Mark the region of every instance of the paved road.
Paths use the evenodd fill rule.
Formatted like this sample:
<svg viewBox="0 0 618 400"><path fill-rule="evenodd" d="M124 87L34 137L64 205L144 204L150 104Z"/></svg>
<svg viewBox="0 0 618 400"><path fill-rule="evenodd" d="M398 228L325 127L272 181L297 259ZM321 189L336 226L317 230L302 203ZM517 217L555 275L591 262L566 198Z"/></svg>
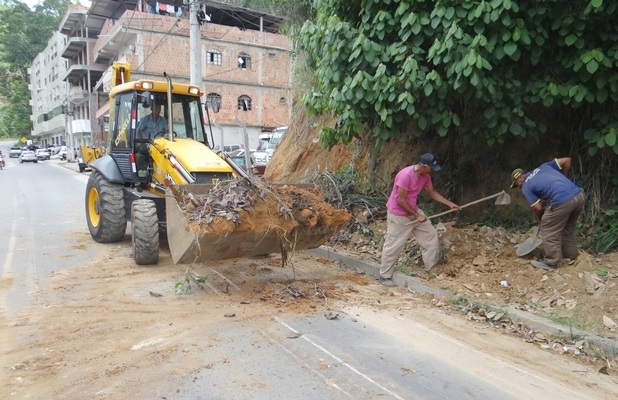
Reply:
<svg viewBox="0 0 618 400"><path fill-rule="evenodd" d="M28 279L16 279L5 299L8 306L27 304L28 300L28 293L45 284L45 277L54 271L85 263L101 252L101 247L91 246L87 249L75 248L76 235L88 233L84 215L84 193L88 176L71 169L76 163L67 168L66 163L58 160L42 161L35 163L19 163L18 158L6 158L6 168L0 171L0 186L2 193L2 206L0 210L0 236L7 239L0 241L0 279L12 279L21 276Z"/></svg>

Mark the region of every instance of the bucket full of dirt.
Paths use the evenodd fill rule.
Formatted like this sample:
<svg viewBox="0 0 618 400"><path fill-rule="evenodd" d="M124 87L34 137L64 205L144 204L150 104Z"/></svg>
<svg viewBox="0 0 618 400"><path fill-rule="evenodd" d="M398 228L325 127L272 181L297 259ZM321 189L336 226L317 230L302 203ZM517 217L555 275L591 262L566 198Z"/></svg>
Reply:
<svg viewBox="0 0 618 400"><path fill-rule="evenodd" d="M345 210L336 209L325 201L317 190L307 187L288 185L273 185L257 180L238 179L222 182L214 186L195 184L169 187L166 193L167 235L173 263L188 263L278 253L282 253L285 260L288 252L319 247L350 221L351 215Z"/></svg>

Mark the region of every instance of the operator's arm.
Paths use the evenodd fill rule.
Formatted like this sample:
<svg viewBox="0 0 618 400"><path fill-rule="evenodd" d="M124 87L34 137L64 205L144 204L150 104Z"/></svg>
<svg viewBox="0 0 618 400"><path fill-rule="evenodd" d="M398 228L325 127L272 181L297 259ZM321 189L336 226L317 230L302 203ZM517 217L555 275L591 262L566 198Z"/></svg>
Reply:
<svg viewBox="0 0 618 400"><path fill-rule="evenodd" d="M447 206L452 209L459 209L458 205L446 199L431 186L427 186L429 187L425 187L425 190L432 199Z"/></svg>
<svg viewBox="0 0 618 400"><path fill-rule="evenodd" d="M146 135L144 133L145 126L146 121L146 117L143 117L138 124L136 131L136 138L139 139L144 139Z"/></svg>
<svg viewBox="0 0 618 400"><path fill-rule="evenodd" d="M556 162L560 168L563 174L563 175L567 176L570 171L571 167L571 158L569 157L564 157L556 159Z"/></svg>
<svg viewBox="0 0 618 400"><path fill-rule="evenodd" d="M412 208L407 201L407 197L408 191L402 188L398 188L397 202L400 207L406 211L411 219L415 219L419 222L424 222L426 219L426 217L412 209Z"/></svg>
<svg viewBox="0 0 618 400"><path fill-rule="evenodd" d="M531 209L534 214L536 215L539 220L540 221L544 213L544 209L540 200L540 199L535 202L535 203L531 205Z"/></svg>

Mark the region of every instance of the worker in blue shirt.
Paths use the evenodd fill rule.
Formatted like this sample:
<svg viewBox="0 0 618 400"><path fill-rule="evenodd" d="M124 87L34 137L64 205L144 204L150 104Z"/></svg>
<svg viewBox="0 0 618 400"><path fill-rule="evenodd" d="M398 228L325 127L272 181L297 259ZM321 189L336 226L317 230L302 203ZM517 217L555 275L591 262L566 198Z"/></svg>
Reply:
<svg viewBox="0 0 618 400"><path fill-rule="evenodd" d="M531 262L534 267L546 270L555 270L563 258L576 259L578 252L576 233L576 222L583 209L585 201L585 195L582 189L572 182L567 176L571 168L571 157L563 157L547 162L530 172L526 172L520 168L514 170L511 175L512 181L511 188L517 187L521 188L523 195L530 204L533 212L540 219L540 231L543 241L543 248L545 255L543 261L532 260Z"/></svg>

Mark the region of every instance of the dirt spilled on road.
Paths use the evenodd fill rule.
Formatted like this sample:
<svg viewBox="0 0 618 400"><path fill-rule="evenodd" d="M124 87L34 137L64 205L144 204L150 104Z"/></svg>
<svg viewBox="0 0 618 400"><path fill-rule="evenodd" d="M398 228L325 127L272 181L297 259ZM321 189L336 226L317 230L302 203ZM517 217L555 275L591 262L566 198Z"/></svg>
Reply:
<svg viewBox="0 0 618 400"><path fill-rule="evenodd" d="M86 265L53 273L40 291L32 294L36 304L25 309L3 310L2 363L4 370L0 391L14 398L53 399L114 398L144 398L154 394L150 390L165 382L173 390L199 371L214 369L230 362L229 346L235 346L230 336L256 330L267 331L276 317L297 315L325 317L335 323L341 318L376 317L382 328L405 332L405 321L414 318L433 328L447 331L485 351L494 352L516 364L532 365L568 385L571 378L564 371L564 365L577 369L571 360L559 359L552 352L538 358L539 350L480 325L471 328L469 322L437 306L431 297L410 293L405 287L385 288L363 274L344 269L332 262L301 252L294 254L284 269L279 255L201 264L191 267L173 264L169 253L163 252L158 266L137 267L130 256L130 244L124 242L111 248L109 254ZM598 387L598 398L607 398L607 382L597 376L585 377ZM505 346L511 346L512 353L504 353ZM1 288L11 282L0 282Z"/></svg>

